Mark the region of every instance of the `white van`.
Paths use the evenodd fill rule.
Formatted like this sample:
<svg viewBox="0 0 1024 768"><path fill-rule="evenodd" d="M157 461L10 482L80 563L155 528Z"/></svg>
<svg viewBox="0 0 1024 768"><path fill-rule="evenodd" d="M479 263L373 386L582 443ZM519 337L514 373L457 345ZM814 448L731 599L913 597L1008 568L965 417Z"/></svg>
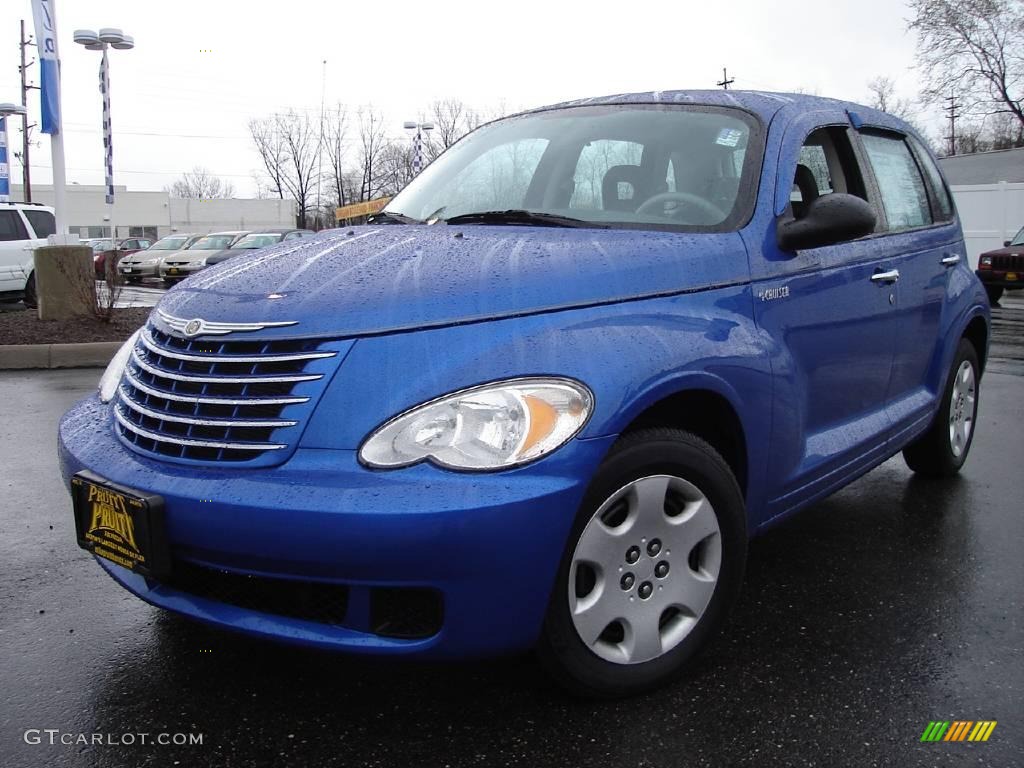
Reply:
<svg viewBox="0 0 1024 768"><path fill-rule="evenodd" d="M34 203L0 202L0 301L22 299L31 306L35 306L35 287L33 250L46 244L48 236L55 232L55 221L53 208Z"/></svg>

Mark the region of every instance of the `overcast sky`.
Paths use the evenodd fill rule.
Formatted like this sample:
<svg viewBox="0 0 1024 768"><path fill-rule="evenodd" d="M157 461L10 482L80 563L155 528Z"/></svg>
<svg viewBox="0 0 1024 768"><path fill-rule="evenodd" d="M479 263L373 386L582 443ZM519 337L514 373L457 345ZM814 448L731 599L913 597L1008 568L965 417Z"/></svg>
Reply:
<svg viewBox="0 0 1024 768"><path fill-rule="evenodd" d="M196 164L234 183L238 196L253 195L258 162L246 130L249 118L291 108L320 113L322 61L326 59L326 103L375 104L393 125L390 134L402 137L401 121L416 118L433 100L454 95L473 107L530 107L575 98L621 92L714 87L726 65L736 88L807 91L859 101L867 100L867 81L880 74L895 78L899 95L916 98L919 80L914 68L914 37L906 31L907 8L898 0L841 0L767 3L762 0L722 2L571 2L522 0L512 3L462 2L296 2L216 0L57 0L58 32L62 63L67 181L102 184L101 103L97 83L100 55L72 43L75 28L119 27L136 39L134 51L111 51L112 122L115 134L115 182L131 189L159 190ZM17 46L19 18L32 28L30 0L1 0L0 5L0 101L20 101ZM49 137L37 133L31 153L33 182L50 182ZM11 149L20 148L19 120L11 119ZM30 93L29 112L38 120L38 92ZM20 182L21 166L11 158L11 181ZM935 125L935 114L925 114L924 123Z"/></svg>

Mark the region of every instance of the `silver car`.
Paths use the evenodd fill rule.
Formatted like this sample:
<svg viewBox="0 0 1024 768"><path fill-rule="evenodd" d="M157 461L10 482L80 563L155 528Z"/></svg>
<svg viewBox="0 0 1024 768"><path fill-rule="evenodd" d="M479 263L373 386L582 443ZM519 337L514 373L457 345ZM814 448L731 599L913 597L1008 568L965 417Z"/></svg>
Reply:
<svg viewBox="0 0 1024 768"><path fill-rule="evenodd" d="M120 275L130 282L147 277L158 277L161 260L166 256L176 253L189 247L203 236L191 233L177 233L162 238L147 249L128 255L119 262L117 268Z"/></svg>
<svg viewBox="0 0 1024 768"><path fill-rule="evenodd" d="M200 238L186 250L167 255L161 261L159 268L159 277L168 282L174 282L204 268L207 264L207 258L213 254L229 248L246 235L249 231L227 231L208 234Z"/></svg>

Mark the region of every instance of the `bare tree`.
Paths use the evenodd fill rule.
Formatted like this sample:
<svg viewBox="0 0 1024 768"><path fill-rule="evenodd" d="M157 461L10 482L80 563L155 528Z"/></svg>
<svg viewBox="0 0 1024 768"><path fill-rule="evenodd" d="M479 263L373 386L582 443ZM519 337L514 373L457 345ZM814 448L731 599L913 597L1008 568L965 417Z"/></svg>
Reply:
<svg viewBox="0 0 1024 768"><path fill-rule="evenodd" d="M166 190L170 195L177 198L202 199L230 198L235 195L234 185L211 174L209 170L200 166L195 166L191 171L185 173Z"/></svg>
<svg viewBox="0 0 1024 768"><path fill-rule="evenodd" d="M901 119L908 124L934 149L935 145L929 132L919 119L919 107L911 100L898 96L896 80L887 76L877 76L868 82L869 99L867 101L868 106L878 109Z"/></svg>
<svg viewBox="0 0 1024 768"><path fill-rule="evenodd" d="M279 199L284 199L285 189L283 178L286 171L287 151L279 127L277 119L272 116L267 118L250 120L248 126L256 149L269 179L269 187Z"/></svg>
<svg viewBox="0 0 1024 768"><path fill-rule="evenodd" d="M1024 3L1020 0L909 0L914 17L908 26L918 34L918 60L925 83L923 96L934 104L952 94L958 98L965 113L983 115L1007 113L1024 124Z"/></svg>
<svg viewBox="0 0 1024 768"><path fill-rule="evenodd" d="M380 181L379 177L381 156L387 143L385 138L383 116L371 106L360 109L358 115L359 139L359 162L362 173L362 181L359 200L371 200L380 195Z"/></svg>
<svg viewBox="0 0 1024 768"><path fill-rule="evenodd" d="M351 200L346 183L347 170L346 165L347 158L346 145L347 123L347 110L339 101L333 109L325 113L323 129L324 152L328 165L328 181L335 207L343 206Z"/></svg>
<svg viewBox="0 0 1024 768"><path fill-rule="evenodd" d="M396 194L414 178L414 150L410 143L406 141L397 140L388 142L384 145L378 157L376 174L380 185L378 190L379 196L392 196Z"/></svg>
<svg viewBox="0 0 1024 768"><path fill-rule="evenodd" d="M434 102L431 106L431 115L434 128L431 137L439 146L440 152L448 148L469 131L466 122L468 110L463 102L455 98L448 98Z"/></svg>
<svg viewBox="0 0 1024 768"><path fill-rule="evenodd" d="M282 185L295 201L297 208L297 223L300 228L307 227L307 214L313 205L312 195L316 185L318 161L320 146L319 129L306 113L298 113L289 109L289 112L275 115L276 128L280 135L285 152L285 167L281 177Z"/></svg>

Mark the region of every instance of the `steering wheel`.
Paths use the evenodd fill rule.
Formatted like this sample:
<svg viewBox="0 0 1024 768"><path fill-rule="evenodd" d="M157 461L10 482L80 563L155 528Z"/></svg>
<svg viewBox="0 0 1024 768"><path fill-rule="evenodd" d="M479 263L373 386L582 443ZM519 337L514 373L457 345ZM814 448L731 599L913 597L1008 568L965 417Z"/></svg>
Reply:
<svg viewBox="0 0 1024 768"><path fill-rule="evenodd" d="M656 215L664 212L663 207L666 202L677 202L697 209L716 222L722 221L727 217L727 213L711 202L695 194L684 192L670 192L656 194L646 200L636 209L636 213L642 215ZM661 211L653 210L662 205Z"/></svg>

